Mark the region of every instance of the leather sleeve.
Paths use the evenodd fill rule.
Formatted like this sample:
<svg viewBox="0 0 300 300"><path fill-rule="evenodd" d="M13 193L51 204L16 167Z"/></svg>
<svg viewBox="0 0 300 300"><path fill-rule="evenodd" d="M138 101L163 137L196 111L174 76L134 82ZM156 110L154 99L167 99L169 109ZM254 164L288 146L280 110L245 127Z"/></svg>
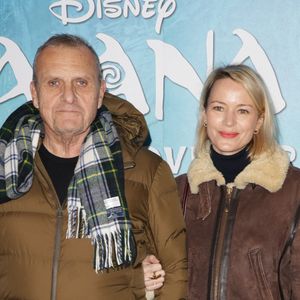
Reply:
<svg viewBox="0 0 300 300"><path fill-rule="evenodd" d="M290 276L292 291L292 295L290 299L293 300L300 300L300 224L298 224L297 232L294 239L291 250L291 272Z"/></svg>
<svg viewBox="0 0 300 300"><path fill-rule="evenodd" d="M155 299L166 300L182 300L187 299L187 264L186 241L186 233L184 221L175 181L170 169L166 162L162 161L157 168L150 190L149 199L149 221L156 247L156 254L161 263L166 273L164 286L160 290L156 291L156 295Z"/></svg>

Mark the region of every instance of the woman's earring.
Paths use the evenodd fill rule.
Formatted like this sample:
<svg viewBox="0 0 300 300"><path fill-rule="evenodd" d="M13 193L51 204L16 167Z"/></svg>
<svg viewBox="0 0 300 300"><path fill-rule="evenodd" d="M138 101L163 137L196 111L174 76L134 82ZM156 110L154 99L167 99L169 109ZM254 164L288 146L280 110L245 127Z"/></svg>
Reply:
<svg viewBox="0 0 300 300"><path fill-rule="evenodd" d="M257 129L255 129L254 132L255 135L258 134L259 130Z"/></svg>
<svg viewBox="0 0 300 300"><path fill-rule="evenodd" d="M207 127L207 122L204 122L203 125L205 127Z"/></svg>

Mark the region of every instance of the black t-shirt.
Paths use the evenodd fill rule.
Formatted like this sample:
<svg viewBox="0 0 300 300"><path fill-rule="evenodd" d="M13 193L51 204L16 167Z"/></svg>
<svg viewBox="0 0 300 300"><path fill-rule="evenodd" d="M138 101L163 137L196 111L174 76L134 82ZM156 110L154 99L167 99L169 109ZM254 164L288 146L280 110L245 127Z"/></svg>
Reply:
<svg viewBox="0 0 300 300"><path fill-rule="evenodd" d="M67 196L67 190L70 182L73 176L75 167L79 157L67 158L62 158L54 155L47 150L43 144L39 149L39 154L42 162L53 184L61 204L63 203Z"/></svg>
<svg viewBox="0 0 300 300"><path fill-rule="evenodd" d="M223 175L225 179L226 183L230 183L234 181L235 177L250 163L250 158L249 160L248 154L247 147L246 147L239 152L235 154L231 155L224 155L217 153L211 146L211 158L216 169L220 171Z"/></svg>

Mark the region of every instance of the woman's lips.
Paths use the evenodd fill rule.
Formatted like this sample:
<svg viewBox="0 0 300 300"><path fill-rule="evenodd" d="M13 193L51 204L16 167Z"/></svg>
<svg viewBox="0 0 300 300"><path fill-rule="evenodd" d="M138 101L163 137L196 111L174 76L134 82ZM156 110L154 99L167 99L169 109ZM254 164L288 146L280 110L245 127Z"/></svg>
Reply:
<svg viewBox="0 0 300 300"><path fill-rule="evenodd" d="M235 138L238 134L239 133L233 132L219 132L222 137L227 138Z"/></svg>

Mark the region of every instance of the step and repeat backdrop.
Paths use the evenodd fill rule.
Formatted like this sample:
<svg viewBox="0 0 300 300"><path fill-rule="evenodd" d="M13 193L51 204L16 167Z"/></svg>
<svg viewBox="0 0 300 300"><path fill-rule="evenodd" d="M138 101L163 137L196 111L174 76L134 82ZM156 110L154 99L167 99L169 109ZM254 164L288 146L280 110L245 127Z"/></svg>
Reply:
<svg viewBox="0 0 300 300"><path fill-rule="evenodd" d="M297 156L300 146L300 2L279 0L229 0L225 1L213 0L77 0L46 1L30 0L0 0L0 126L14 109L31 99L29 88L32 75L32 63L36 49L50 36L57 33L70 33L82 36L94 47L99 56L107 86L108 91L130 101L145 115L151 134L151 150L162 156L169 164L175 176L185 172L193 156L193 149L201 89L208 73L214 68L231 63L245 63L256 69L264 79L270 91L275 109L280 131L280 144L289 152L291 161L300 167L300 160Z"/></svg>

